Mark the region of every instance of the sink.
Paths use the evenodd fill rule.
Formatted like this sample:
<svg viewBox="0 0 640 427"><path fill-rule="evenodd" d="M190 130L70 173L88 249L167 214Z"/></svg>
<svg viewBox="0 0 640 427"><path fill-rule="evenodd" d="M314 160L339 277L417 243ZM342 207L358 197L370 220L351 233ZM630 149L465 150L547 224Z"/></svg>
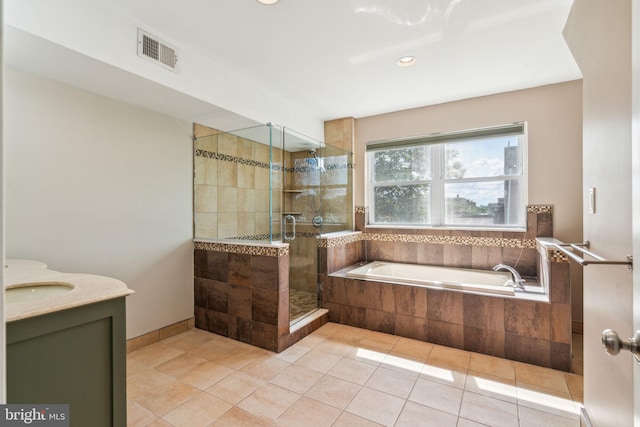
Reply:
<svg viewBox="0 0 640 427"><path fill-rule="evenodd" d="M12 285L5 290L5 301L8 303L14 303L38 300L64 294L74 289L74 285L63 282L35 282L31 283L27 283Z"/></svg>

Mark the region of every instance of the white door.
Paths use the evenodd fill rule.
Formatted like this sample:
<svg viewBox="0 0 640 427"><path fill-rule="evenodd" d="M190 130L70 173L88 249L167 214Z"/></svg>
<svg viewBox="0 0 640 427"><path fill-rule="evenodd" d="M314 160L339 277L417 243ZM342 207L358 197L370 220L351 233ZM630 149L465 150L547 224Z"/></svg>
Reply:
<svg viewBox="0 0 640 427"><path fill-rule="evenodd" d="M608 259L621 260L634 252L637 256L636 268L631 272L625 266L591 265L584 267L584 401L587 414L594 427L640 427L640 376L638 365L628 350L612 357L603 352L600 340L602 331L609 328L615 330L623 340L630 338L636 329L640 329L640 164L638 136L638 58L640 45L637 41L640 0L575 0L564 32L565 38L583 74L583 158L584 238L590 241L592 250ZM589 213L587 193L590 188L596 188L595 212Z"/></svg>

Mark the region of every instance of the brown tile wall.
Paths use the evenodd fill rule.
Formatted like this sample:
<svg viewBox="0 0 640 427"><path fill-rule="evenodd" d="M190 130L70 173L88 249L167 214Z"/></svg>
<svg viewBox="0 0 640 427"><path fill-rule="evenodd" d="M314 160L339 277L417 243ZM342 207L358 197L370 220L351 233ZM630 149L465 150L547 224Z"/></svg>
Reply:
<svg viewBox="0 0 640 427"><path fill-rule="evenodd" d="M365 237L363 241L326 248L319 248L321 260L322 306L328 309L330 321L398 335L439 344L567 371L571 371L571 316L569 263L552 261L550 303L478 295L405 285L398 285L350 279L329 275L345 267L359 262L376 260L470 268L489 269L498 263L517 264L517 270L524 276L537 276L537 254L534 248L369 240ZM361 231L369 231L379 234L421 234L426 235L524 240L552 236L552 214L533 209L528 212L526 232L460 231L389 229L365 229L366 209L358 208L355 220Z"/></svg>
<svg viewBox="0 0 640 427"><path fill-rule="evenodd" d="M194 283L195 327L209 331L273 351L282 351L327 321L329 317L320 318L290 335L289 330L289 255L272 256L241 254L210 250L194 249Z"/></svg>

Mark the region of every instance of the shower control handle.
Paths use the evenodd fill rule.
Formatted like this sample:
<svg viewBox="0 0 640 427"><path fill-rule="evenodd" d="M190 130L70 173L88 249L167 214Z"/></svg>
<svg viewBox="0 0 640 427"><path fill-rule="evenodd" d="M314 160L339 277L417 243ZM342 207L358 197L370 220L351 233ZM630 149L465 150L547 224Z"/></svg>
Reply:
<svg viewBox="0 0 640 427"><path fill-rule="evenodd" d="M296 236L296 220L294 216L290 214L289 214L284 217L284 240L294 240ZM287 222L291 222L292 224L292 232L290 236L287 232Z"/></svg>
<svg viewBox="0 0 640 427"><path fill-rule="evenodd" d="M619 354L620 350L629 350L634 355L636 360L640 363L640 330L636 331L633 336L625 341L623 341L615 331L611 329L607 329L602 332L602 338L601 338L603 347L606 353L613 356Z"/></svg>

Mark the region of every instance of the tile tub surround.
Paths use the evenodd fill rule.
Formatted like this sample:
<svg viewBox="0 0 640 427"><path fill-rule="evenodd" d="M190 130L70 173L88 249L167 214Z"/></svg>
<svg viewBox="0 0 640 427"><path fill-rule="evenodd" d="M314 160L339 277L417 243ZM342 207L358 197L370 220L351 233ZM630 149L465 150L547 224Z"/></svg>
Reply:
<svg viewBox="0 0 640 427"><path fill-rule="evenodd" d="M569 265L566 259L549 253L551 285L548 303L468 294L458 292L335 277L330 275L357 262L373 260L467 268L489 269L500 263L514 265L523 276L537 276L537 254L535 237L550 237L553 231L551 208L547 206L529 206L527 210L527 232L433 230L429 229L401 229L365 228L366 232L333 237L319 243L322 292L322 306L328 309L331 321L497 356L567 371L571 370L571 298ZM357 215L366 215L366 208L356 208L356 224L360 222Z"/></svg>
<svg viewBox="0 0 640 427"><path fill-rule="evenodd" d="M310 323L292 332L289 325L289 256L287 245L265 246L196 241L194 245L194 267L195 327L205 330L259 347L278 352L282 351L309 333L328 321L328 315L321 316Z"/></svg>

